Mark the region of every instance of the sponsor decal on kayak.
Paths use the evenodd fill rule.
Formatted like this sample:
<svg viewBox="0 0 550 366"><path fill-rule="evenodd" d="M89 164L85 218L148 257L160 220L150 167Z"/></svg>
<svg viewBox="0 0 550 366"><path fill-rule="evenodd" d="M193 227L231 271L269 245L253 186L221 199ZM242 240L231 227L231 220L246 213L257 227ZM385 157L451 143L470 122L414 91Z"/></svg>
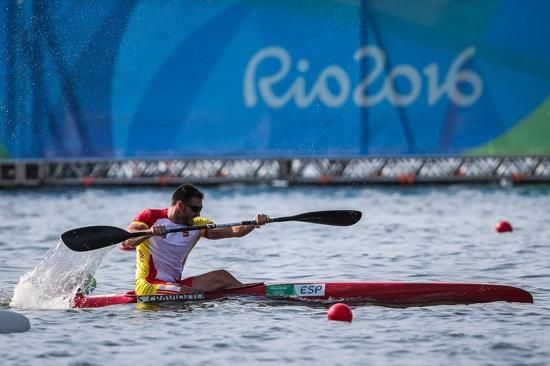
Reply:
<svg viewBox="0 0 550 366"><path fill-rule="evenodd" d="M316 284L290 284L268 285L266 286L266 290L267 296L278 297L318 297L325 296L325 283L318 283Z"/></svg>
<svg viewBox="0 0 550 366"><path fill-rule="evenodd" d="M137 296L136 298L138 303L158 302L179 301L191 301L204 300L204 293L191 293L189 294L177 294L155 295L151 295Z"/></svg>
<svg viewBox="0 0 550 366"><path fill-rule="evenodd" d="M267 296L280 297L286 297L295 296L294 289L294 285L290 284L282 284L280 285L267 285L266 288L266 292Z"/></svg>
<svg viewBox="0 0 550 366"><path fill-rule="evenodd" d="M294 285L295 291L297 295L298 296L302 297L313 296L311 297L324 296L325 294L325 285L324 283L322 284L300 284Z"/></svg>

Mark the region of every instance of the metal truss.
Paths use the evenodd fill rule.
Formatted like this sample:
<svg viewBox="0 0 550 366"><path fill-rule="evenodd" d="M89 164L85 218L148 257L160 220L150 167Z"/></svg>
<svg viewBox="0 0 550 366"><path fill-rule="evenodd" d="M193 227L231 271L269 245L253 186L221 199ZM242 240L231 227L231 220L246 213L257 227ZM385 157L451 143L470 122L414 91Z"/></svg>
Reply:
<svg viewBox="0 0 550 366"><path fill-rule="evenodd" d="M327 185L332 184L394 184L403 185L426 184L477 183L521 184L526 183L550 183L550 156L529 156L525 157L396 157L388 158L376 157L354 158L292 158L270 159L245 158L177 159L155 160L145 159L111 160L59 160L55 161L37 160L0 160L0 187L41 186L147 185L174 185L186 182L201 184L261 183L282 186L301 184Z"/></svg>

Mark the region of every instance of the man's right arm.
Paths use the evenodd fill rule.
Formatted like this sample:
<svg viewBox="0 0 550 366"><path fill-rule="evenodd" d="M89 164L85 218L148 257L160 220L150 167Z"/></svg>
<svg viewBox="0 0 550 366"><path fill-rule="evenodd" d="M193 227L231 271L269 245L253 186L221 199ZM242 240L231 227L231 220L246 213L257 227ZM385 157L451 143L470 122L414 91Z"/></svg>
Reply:
<svg viewBox="0 0 550 366"><path fill-rule="evenodd" d="M147 235L145 236L133 238L128 239L122 243L122 246L126 248L134 248L154 235ZM133 222L128 226L127 231L132 232L147 230L149 229L145 223L139 222Z"/></svg>

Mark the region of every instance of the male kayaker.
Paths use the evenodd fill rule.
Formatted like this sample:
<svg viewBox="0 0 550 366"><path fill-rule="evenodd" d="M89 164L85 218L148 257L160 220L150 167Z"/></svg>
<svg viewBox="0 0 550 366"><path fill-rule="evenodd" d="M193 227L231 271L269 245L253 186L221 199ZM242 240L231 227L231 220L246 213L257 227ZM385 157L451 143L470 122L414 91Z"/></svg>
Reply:
<svg viewBox="0 0 550 366"><path fill-rule="evenodd" d="M182 184L173 193L170 207L162 209L146 209L140 212L128 227L129 232L145 230L150 230L154 235L128 239L121 244L127 248L136 248L136 270L135 291L137 295L147 295L173 293L188 293L200 291L208 291L241 286L243 284L226 270L217 270L191 277L181 279L183 268L189 254L200 238L217 239L245 236L256 228L269 222L270 218L263 214L257 214L255 218L257 226L251 225L217 228L197 231L181 232L165 234L167 229L183 226L204 225L212 222L208 218L200 217L204 195L198 188L190 184Z"/></svg>

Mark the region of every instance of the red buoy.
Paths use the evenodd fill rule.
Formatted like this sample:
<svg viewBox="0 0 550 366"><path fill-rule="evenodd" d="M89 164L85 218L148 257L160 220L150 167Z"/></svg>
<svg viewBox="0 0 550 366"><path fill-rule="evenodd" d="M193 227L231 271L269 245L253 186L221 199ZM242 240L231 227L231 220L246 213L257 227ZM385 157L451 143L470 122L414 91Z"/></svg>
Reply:
<svg viewBox="0 0 550 366"><path fill-rule="evenodd" d="M503 220L496 222L495 228L498 233L512 232L513 230L512 225L507 221Z"/></svg>
<svg viewBox="0 0 550 366"><path fill-rule="evenodd" d="M336 303L329 308L327 315L328 320L341 321L351 322L352 320L353 315L351 310L350 307L345 304L341 303Z"/></svg>

